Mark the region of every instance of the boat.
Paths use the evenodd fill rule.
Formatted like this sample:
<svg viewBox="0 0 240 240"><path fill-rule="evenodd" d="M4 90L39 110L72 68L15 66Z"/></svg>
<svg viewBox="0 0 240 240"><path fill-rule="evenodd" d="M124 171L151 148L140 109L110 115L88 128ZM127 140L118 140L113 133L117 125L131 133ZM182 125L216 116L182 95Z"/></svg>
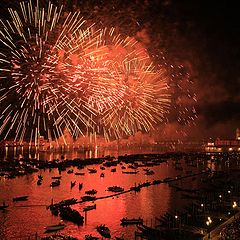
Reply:
<svg viewBox="0 0 240 240"><path fill-rule="evenodd" d="M136 174L140 171L122 171L123 174Z"/></svg>
<svg viewBox="0 0 240 240"><path fill-rule="evenodd" d="M153 185L162 183L162 180L153 180Z"/></svg>
<svg viewBox="0 0 240 240"><path fill-rule="evenodd" d="M57 181L53 181L50 185L50 187L55 187L60 185L60 180L55 180Z"/></svg>
<svg viewBox="0 0 240 240"><path fill-rule="evenodd" d="M76 172L75 175L85 175L85 173L80 172Z"/></svg>
<svg viewBox="0 0 240 240"><path fill-rule="evenodd" d="M61 179L62 176L53 176L52 179Z"/></svg>
<svg viewBox="0 0 240 240"><path fill-rule="evenodd" d="M91 190L85 191L85 194L91 195L95 195L97 192L97 190L93 189Z"/></svg>
<svg viewBox="0 0 240 240"><path fill-rule="evenodd" d="M94 168L92 169L88 168L89 173L96 173L98 171Z"/></svg>
<svg viewBox="0 0 240 240"><path fill-rule="evenodd" d="M100 177L104 177L105 175L106 174L102 173L101 172Z"/></svg>
<svg viewBox="0 0 240 240"><path fill-rule="evenodd" d="M28 196L19 196L21 197L17 197L13 198L13 201L24 201L28 200Z"/></svg>
<svg viewBox="0 0 240 240"><path fill-rule="evenodd" d="M38 179L37 184L37 185L41 185L42 184L42 180L40 179Z"/></svg>
<svg viewBox="0 0 240 240"><path fill-rule="evenodd" d="M128 168L135 169L137 169L137 166L132 165L128 165Z"/></svg>
<svg viewBox="0 0 240 240"><path fill-rule="evenodd" d="M58 203L59 206L70 205L75 204L78 200L74 198L71 198L63 200Z"/></svg>
<svg viewBox="0 0 240 240"><path fill-rule="evenodd" d="M107 238L111 238L111 236L109 228L103 224L104 225L100 224L102 225L97 226L97 230L103 237Z"/></svg>
<svg viewBox="0 0 240 240"><path fill-rule="evenodd" d="M1 204L0 206L0 210L4 210L10 206L8 205L6 205L4 201L2 206Z"/></svg>
<svg viewBox="0 0 240 240"><path fill-rule="evenodd" d="M76 181L72 182L71 180L70 187L72 188L76 185Z"/></svg>
<svg viewBox="0 0 240 240"><path fill-rule="evenodd" d="M61 176L53 176L52 179L61 179L63 177Z"/></svg>
<svg viewBox="0 0 240 240"><path fill-rule="evenodd" d="M126 218L123 218L120 220L122 225L135 224L143 224L143 219L139 217L140 218L134 218L130 219Z"/></svg>
<svg viewBox="0 0 240 240"><path fill-rule="evenodd" d="M80 165L76 168L79 169L84 169L84 166L82 165Z"/></svg>
<svg viewBox="0 0 240 240"><path fill-rule="evenodd" d="M61 230L65 228L65 224L61 223L60 223L56 225L52 225L45 227L45 231L47 232L51 232Z"/></svg>
<svg viewBox="0 0 240 240"><path fill-rule="evenodd" d="M95 209L96 209L96 204L92 205L90 205L83 208L83 210L84 212L89 211Z"/></svg>
<svg viewBox="0 0 240 240"><path fill-rule="evenodd" d="M79 183L79 190L81 190L83 186L83 183Z"/></svg>
<svg viewBox="0 0 240 240"><path fill-rule="evenodd" d="M83 224L84 220L84 218L78 211L71 208L67 206L65 207L60 207L59 212L60 210L60 217L65 220L70 221L79 225Z"/></svg>
<svg viewBox="0 0 240 240"><path fill-rule="evenodd" d="M145 172L145 175L153 175L154 173L154 171L153 170L149 170Z"/></svg>
<svg viewBox="0 0 240 240"><path fill-rule="evenodd" d="M98 240L100 238L96 237L95 237L90 234L91 235L85 235L85 240Z"/></svg>
<svg viewBox="0 0 240 240"><path fill-rule="evenodd" d="M69 170L68 169L67 174L69 174L73 173L73 169Z"/></svg>
<svg viewBox="0 0 240 240"><path fill-rule="evenodd" d="M111 186L113 187L108 187L107 191L108 189L108 191L117 192L123 192L124 190L125 189L119 186Z"/></svg>
<svg viewBox="0 0 240 240"><path fill-rule="evenodd" d="M93 201L97 198L95 196L91 196L87 195L86 196L82 196L81 199L83 201Z"/></svg>
<svg viewBox="0 0 240 240"><path fill-rule="evenodd" d="M38 175L38 179L41 180L43 180L43 176L42 175Z"/></svg>

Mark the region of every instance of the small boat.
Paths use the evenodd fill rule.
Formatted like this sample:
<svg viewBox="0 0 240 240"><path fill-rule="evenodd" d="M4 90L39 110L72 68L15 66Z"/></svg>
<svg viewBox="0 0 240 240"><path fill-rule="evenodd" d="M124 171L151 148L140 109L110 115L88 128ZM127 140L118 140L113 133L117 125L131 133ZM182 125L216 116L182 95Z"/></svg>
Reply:
<svg viewBox="0 0 240 240"><path fill-rule="evenodd" d="M153 175L154 173L154 171L153 170L149 170L145 172L145 175Z"/></svg>
<svg viewBox="0 0 240 240"><path fill-rule="evenodd" d="M38 179L37 184L37 185L41 185L42 184L42 180L40 179Z"/></svg>
<svg viewBox="0 0 240 240"><path fill-rule="evenodd" d="M6 205L4 201L2 206L1 204L0 206L0 210L4 210L10 206L8 205Z"/></svg>
<svg viewBox="0 0 240 240"><path fill-rule="evenodd" d="M84 212L89 211L95 209L96 209L96 204L92 205L90 205L83 208L83 210Z"/></svg>
<svg viewBox="0 0 240 240"><path fill-rule="evenodd" d="M122 171L123 174L136 174L140 171Z"/></svg>
<svg viewBox="0 0 240 240"><path fill-rule="evenodd" d="M82 196L81 199L83 201L93 201L97 198L95 196L91 196L87 195L86 196Z"/></svg>
<svg viewBox="0 0 240 240"><path fill-rule="evenodd" d="M72 180L70 184L71 188L72 188L76 185L76 181L72 182Z"/></svg>
<svg viewBox="0 0 240 240"><path fill-rule="evenodd" d="M139 217L139 218L134 219L136 218L129 219L127 218L123 218L120 220L122 225L135 224L143 224L143 219Z"/></svg>
<svg viewBox="0 0 240 240"><path fill-rule="evenodd" d="M24 201L28 200L28 196L19 196L21 197L17 197L13 198L13 201Z"/></svg>
<svg viewBox="0 0 240 240"><path fill-rule="evenodd" d="M61 230L65 228L65 224L61 223L60 223L56 225L52 225L45 227L45 231L47 232L51 232Z"/></svg>
<svg viewBox="0 0 240 240"><path fill-rule="evenodd" d="M97 190L93 189L91 190L85 191L85 194L91 195L95 195L97 192Z"/></svg>
<svg viewBox="0 0 240 240"><path fill-rule="evenodd" d="M102 226L102 224L99 226L97 226L97 230L103 237L107 238L111 238L110 231L108 227L103 224Z"/></svg>
<svg viewBox="0 0 240 240"><path fill-rule="evenodd" d="M153 185L162 183L162 180L153 180Z"/></svg>
<svg viewBox="0 0 240 240"><path fill-rule="evenodd" d="M94 168L92 169L88 168L89 173L96 173L98 171Z"/></svg>
<svg viewBox="0 0 240 240"><path fill-rule="evenodd" d="M53 181L50 185L51 187L55 187L60 185L60 180L55 180L57 181Z"/></svg>
<svg viewBox="0 0 240 240"><path fill-rule="evenodd" d="M108 189L108 191L117 192L123 192L124 190L125 189L119 186L111 186L113 187L108 187L107 191Z"/></svg>
<svg viewBox="0 0 240 240"><path fill-rule="evenodd" d="M105 175L106 174L102 173L101 172L100 177L104 177Z"/></svg>
<svg viewBox="0 0 240 240"><path fill-rule="evenodd" d="M52 179L61 179L62 176L53 176Z"/></svg>
<svg viewBox="0 0 240 240"><path fill-rule="evenodd" d="M128 168L135 169L137 169L137 166L132 165L128 165Z"/></svg>
<svg viewBox="0 0 240 240"><path fill-rule="evenodd" d="M85 235L85 240L98 240L100 238L96 237L95 237L90 234L91 235Z"/></svg>
<svg viewBox="0 0 240 240"><path fill-rule="evenodd" d="M66 207L62 207L59 209L60 213L60 217L65 220L70 221L77 224L78 225L79 225L83 224L84 220L84 218L77 210L73 209L68 206L64 206Z"/></svg>
<svg viewBox="0 0 240 240"><path fill-rule="evenodd" d="M83 183L79 183L79 190L81 190L83 186Z"/></svg>
<svg viewBox="0 0 240 240"><path fill-rule="evenodd" d="M85 175L85 173L80 172L76 172L75 175Z"/></svg>
<svg viewBox="0 0 240 240"><path fill-rule="evenodd" d="M79 169L84 169L84 166L82 165L80 165L76 168Z"/></svg>
<svg viewBox="0 0 240 240"><path fill-rule="evenodd" d="M72 174L73 173L73 169L69 170L68 169L67 174Z"/></svg>
<svg viewBox="0 0 240 240"><path fill-rule="evenodd" d="M38 179L41 180L43 180L43 176L42 175L38 175Z"/></svg>

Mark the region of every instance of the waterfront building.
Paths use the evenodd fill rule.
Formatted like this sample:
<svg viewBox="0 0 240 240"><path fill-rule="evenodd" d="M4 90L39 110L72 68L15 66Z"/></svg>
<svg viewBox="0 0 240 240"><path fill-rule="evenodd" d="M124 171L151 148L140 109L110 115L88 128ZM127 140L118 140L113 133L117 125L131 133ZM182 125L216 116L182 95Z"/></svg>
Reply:
<svg viewBox="0 0 240 240"><path fill-rule="evenodd" d="M239 152L240 154L240 130L238 127L236 130L236 139L222 139L218 138L214 140L210 140L206 143L205 147L205 151L207 152L214 153L231 152Z"/></svg>

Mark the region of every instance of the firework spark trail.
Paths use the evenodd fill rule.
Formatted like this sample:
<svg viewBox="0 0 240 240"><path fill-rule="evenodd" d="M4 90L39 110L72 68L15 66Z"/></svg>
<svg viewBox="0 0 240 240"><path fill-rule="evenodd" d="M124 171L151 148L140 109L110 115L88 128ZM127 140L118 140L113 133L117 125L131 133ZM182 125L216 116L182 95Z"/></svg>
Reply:
<svg viewBox="0 0 240 240"><path fill-rule="evenodd" d="M74 125L76 130L80 132L75 135L82 134L81 125L89 126L90 116L95 113L92 109L80 106L82 103L80 98L72 99L70 95L73 91L64 72L56 72L59 60L58 50L65 46L69 38L68 35L73 34L81 28L85 22L80 15L80 13L69 13L62 24L62 6L58 9L50 1L46 9L40 8L38 4L35 7L30 0L29 2L20 2L20 13L13 9L9 9L11 20L4 21L0 20L1 25L0 30L0 41L2 46L0 62L2 66L0 70L1 78L1 89L0 102L4 110L1 116L2 125L0 129L0 135L6 139L12 130L15 134L15 140L26 140L37 143L41 135L51 139L61 136L64 128L72 129ZM84 31L89 32L89 29L83 31L83 36L87 35Z"/></svg>
<svg viewBox="0 0 240 240"><path fill-rule="evenodd" d="M128 38L121 40L120 35L114 35L114 28L109 31L104 30L97 32L97 37L90 35L89 42L79 43L78 40L83 38L77 38L70 41L77 47L67 50L72 54L64 60L64 67L68 72L72 72L72 78L78 87L83 89L87 103L98 112L95 122L97 122L102 127L104 132L108 132L118 138L124 135L134 134L138 131L144 131L148 132L158 122L162 122L165 114L169 107L170 101L170 97L167 84L168 80L164 68L157 72L154 68L149 56L144 48L140 47L138 43L133 38ZM74 54L75 62L70 58Z"/></svg>
<svg viewBox="0 0 240 240"><path fill-rule="evenodd" d="M164 121L164 114L168 111L170 99L167 85L168 81L164 69L156 72L146 50L138 45L137 41L132 38L123 38L113 29L95 29L94 25L87 26L86 22L81 16L79 12L70 13L66 15L62 12L62 7L57 8L50 1L46 9L40 8L38 2L36 6L29 2L20 2L21 12L9 9L12 20L7 21L0 20L0 41L3 46L0 61L1 66L0 73L1 80L0 85L0 102L4 110L0 118L2 125L0 129L0 135L6 139L13 131L15 135L15 140L27 140L36 144L42 134L50 140L61 137L65 128L76 138L88 131L95 134L94 131L102 132L107 139L111 134L118 138L124 135L134 134L138 131L149 131L158 122Z"/></svg>

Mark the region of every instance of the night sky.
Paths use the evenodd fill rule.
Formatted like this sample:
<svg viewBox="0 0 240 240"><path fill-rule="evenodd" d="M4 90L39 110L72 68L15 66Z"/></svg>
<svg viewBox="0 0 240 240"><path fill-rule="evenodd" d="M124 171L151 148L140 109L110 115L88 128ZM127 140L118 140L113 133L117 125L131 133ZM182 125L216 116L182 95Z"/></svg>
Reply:
<svg viewBox="0 0 240 240"><path fill-rule="evenodd" d="M189 88L192 93L196 93L197 101L194 105L196 109L198 117L194 122L187 125L179 124L176 119L170 114L168 124L158 128L171 138L176 132L186 133L189 138L205 139L209 137L234 138L235 134L235 129L240 126L240 93L240 49L239 45L240 39L240 28L239 9L233 1L200 1L156 0L142 1L138 0L130 1L121 0L89 1L63 1L61 2L65 5L65 9L71 10L80 9L83 15L90 21L96 22L100 25L110 27L114 25L123 36L131 36L135 37L145 45L152 57L154 62L158 62L159 55L164 54L167 62L175 68L181 64L184 70L188 73L191 84ZM10 3L6 0L2 4L8 6L14 6L13 2ZM3 18L6 10L3 8L0 13ZM189 98L189 107L194 102ZM176 136L181 138L181 134ZM58 3L62 1L55 1Z"/></svg>

